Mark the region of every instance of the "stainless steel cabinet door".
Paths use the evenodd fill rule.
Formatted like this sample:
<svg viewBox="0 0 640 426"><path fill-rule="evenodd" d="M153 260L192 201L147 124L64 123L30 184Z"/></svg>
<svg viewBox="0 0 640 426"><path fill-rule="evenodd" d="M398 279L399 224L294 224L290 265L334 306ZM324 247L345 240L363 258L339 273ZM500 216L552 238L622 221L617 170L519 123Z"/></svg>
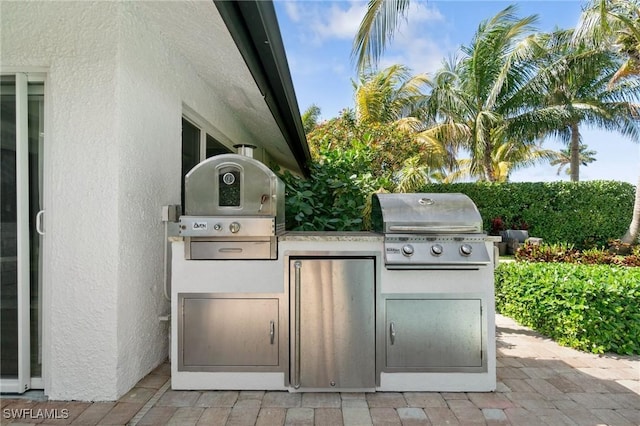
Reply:
<svg viewBox="0 0 640 426"><path fill-rule="evenodd" d="M349 389L375 387L375 264L372 258L320 258L316 259L292 259L290 263L292 282L292 299L294 303L292 320L294 325L293 344L292 383L294 387Z"/></svg>
<svg viewBox="0 0 640 426"><path fill-rule="evenodd" d="M203 366L278 366L278 299L242 299L197 297L183 299L182 324L182 344L179 349L182 360L181 364L184 368Z"/></svg>
<svg viewBox="0 0 640 426"><path fill-rule="evenodd" d="M388 367L428 368L455 367L482 367L482 336L481 301L476 299L463 300L445 299L398 299L386 301L386 328L387 336L386 354Z"/></svg>

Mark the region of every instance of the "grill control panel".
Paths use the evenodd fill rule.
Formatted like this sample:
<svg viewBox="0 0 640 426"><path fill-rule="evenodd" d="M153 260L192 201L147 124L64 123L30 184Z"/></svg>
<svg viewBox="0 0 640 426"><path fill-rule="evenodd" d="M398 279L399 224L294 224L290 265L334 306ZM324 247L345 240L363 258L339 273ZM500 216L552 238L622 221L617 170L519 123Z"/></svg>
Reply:
<svg viewBox="0 0 640 426"><path fill-rule="evenodd" d="M181 216L179 222L179 235L185 237L254 237L275 236L275 219L266 217L222 217L206 216L202 217L188 216Z"/></svg>
<svg viewBox="0 0 640 426"><path fill-rule="evenodd" d="M395 236L386 236L384 245L385 265L388 269L399 268L405 268L418 269L434 267L449 267L453 268L474 267L489 264L491 260L485 244L484 235L476 237L472 236L421 236L411 235L403 236L397 235Z"/></svg>

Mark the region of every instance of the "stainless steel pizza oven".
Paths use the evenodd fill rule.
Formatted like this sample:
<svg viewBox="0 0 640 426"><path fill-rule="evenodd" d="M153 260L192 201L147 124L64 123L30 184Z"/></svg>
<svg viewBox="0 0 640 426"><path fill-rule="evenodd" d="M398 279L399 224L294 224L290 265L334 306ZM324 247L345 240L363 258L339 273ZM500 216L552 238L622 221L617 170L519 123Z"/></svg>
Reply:
<svg viewBox="0 0 640 426"><path fill-rule="evenodd" d="M252 147L247 145L236 146L239 153L214 156L200 163L187 173L185 180L185 214L179 218L179 233L185 238L186 259L277 259L277 236L284 231L284 183L264 164L252 158Z"/></svg>
<svg viewBox="0 0 640 426"><path fill-rule="evenodd" d="M384 233L384 245L385 267L389 269L473 269L491 262L485 243L485 235L482 229L482 219L476 206L467 195L456 193L402 193L398 194L375 194L373 199L372 222L375 231Z"/></svg>

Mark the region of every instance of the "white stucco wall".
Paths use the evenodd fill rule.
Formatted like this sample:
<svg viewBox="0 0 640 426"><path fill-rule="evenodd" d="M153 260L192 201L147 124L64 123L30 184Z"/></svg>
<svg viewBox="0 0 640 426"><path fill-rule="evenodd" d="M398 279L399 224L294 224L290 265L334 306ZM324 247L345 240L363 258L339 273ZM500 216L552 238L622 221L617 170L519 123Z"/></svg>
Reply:
<svg viewBox="0 0 640 426"><path fill-rule="evenodd" d="M205 83L182 56L140 17L137 2L0 2L0 64L3 70L46 69L45 181L44 298L44 328L45 392L52 399L79 400L115 400L126 392L167 356L167 325L157 318L170 312L162 288L164 230L160 215L161 205L180 203L181 121L183 104L187 105L233 140L247 141L242 127L234 124L233 115L217 97L215 88ZM212 13L210 1L190 5L196 13ZM176 7L175 2L160 3L156 7Z"/></svg>
<svg viewBox="0 0 640 426"><path fill-rule="evenodd" d="M110 399L116 395L114 372L117 364L117 319L114 314L117 306L118 248L118 217L113 211L118 192L118 147L115 123L116 100L115 63L117 52L117 6L109 3L79 4L59 2L37 3L1 2L1 66L28 70L35 66L48 68L45 91L45 184L46 236L44 240L45 263L44 267L45 335L43 350L46 390L53 399Z"/></svg>

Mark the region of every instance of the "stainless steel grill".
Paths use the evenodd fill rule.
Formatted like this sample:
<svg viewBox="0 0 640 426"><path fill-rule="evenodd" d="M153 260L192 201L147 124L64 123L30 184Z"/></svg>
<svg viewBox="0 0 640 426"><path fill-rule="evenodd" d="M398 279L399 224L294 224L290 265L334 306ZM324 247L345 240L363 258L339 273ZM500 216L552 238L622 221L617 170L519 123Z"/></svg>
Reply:
<svg viewBox="0 0 640 426"><path fill-rule="evenodd" d="M491 262L485 243L485 235L482 231L482 219L473 201L467 195L456 193L419 193L403 194L375 194L373 199L372 222L375 231L384 233L384 245L385 265L386 269L473 269Z"/></svg>
<svg viewBox="0 0 640 426"><path fill-rule="evenodd" d="M284 183L264 164L250 157L252 147L245 145L238 146L240 154L226 154L212 157L198 164L185 177L185 215L179 218L179 234L185 238L186 259L277 259L277 236L285 230L284 213Z"/></svg>

